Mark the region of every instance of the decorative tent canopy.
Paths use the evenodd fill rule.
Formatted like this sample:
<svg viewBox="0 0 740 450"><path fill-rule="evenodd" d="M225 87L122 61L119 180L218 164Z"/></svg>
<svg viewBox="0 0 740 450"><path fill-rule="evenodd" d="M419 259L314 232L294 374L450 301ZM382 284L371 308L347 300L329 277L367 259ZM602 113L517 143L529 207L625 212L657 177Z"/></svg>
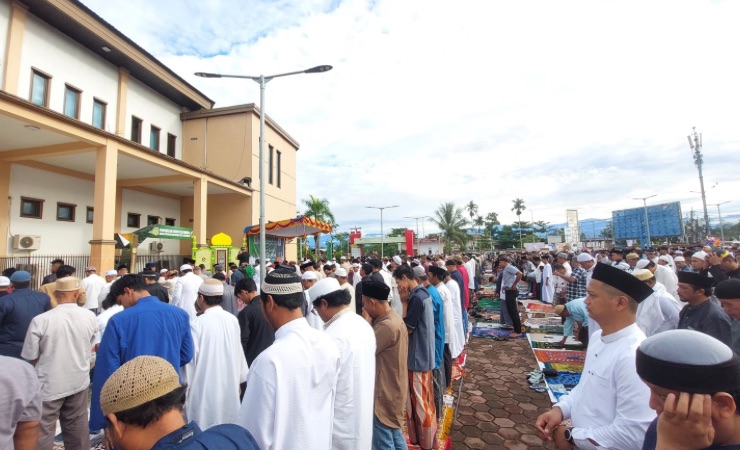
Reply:
<svg viewBox="0 0 740 450"><path fill-rule="evenodd" d="M306 216L299 216L295 218L274 222L269 222L265 224L265 234L276 237L289 238L311 235L315 235L321 233L329 233L333 230L330 224L310 218ZM259 235L259 225L252 225L245 228L244 232L246 236L255 235Z"/></svg>

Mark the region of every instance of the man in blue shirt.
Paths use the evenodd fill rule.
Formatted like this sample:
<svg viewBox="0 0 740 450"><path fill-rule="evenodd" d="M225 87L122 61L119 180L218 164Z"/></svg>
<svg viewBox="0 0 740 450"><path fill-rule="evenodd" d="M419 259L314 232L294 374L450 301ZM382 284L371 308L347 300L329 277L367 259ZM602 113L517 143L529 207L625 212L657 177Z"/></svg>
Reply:
<svg viewBox="0 0 740 450"><path fill-rule="evenodd" d="M574 328L575 323L579 323L579 330L576 338L587 348L589 335L588 327L589 323L588 312L585 303L585 298L577 298L563 305L556 305L554 309L555 314L565 318L562 344L570 336L574 336Z"/></svg>
<svg viewBox="0 0 740 450"><path fill-rule="evenodd" d="M146 289L146 282L142 276L129 274L122 277L113 283L108 296L124 307L123 311L111 317L107 325L97 352L93 381L90 420L90 430L99 430L105 427L104 420L100 405L100 393L104 383L123 364L141 355L152 355L161 357L170 362L175 370L191 361L193 354L193 344L188 312L173 305L163 303L156 297L150 295Z"/></svg>
<svg viewBox="0 0 740 450"><path fill-rule="evenodd" d="M0 355L20 358L25 337L30 324L34 317L51 309L50 297L43 293L30 290L31 275L26 271L16 271L10 276L10 281L13 287L13 292L0 298Z"/></svg>
<svg viewBox="0 0 740 450"><path fill-rule="evenodd" d="M445 375L442 367L444 352L445 329L444 318L444 305L443 300L437 289L428 280L427 275L423 266L419 265L413 268L414 273L417 277L419 281L427 290L432 300L433 313L434 319L435 343L435 360L433 372L434 392L437 417L439 419L442 411L443 401L443 397L446 387Z"/></svg>
<svg viewBox="0 0 740 450"><path fill-rule="evenodd" d="M167 360L154 356L139 356L124 364L113 373L102 389L99 406L102 410L108 423L108 448L131 448L161 450L167 449L190 450L212 449L227 450L255 450L259 448L251 434L245 428L232 424L220 424L202 432L195 422L186 423L183 414L187 385L180 385L178 373Z"/></svg>

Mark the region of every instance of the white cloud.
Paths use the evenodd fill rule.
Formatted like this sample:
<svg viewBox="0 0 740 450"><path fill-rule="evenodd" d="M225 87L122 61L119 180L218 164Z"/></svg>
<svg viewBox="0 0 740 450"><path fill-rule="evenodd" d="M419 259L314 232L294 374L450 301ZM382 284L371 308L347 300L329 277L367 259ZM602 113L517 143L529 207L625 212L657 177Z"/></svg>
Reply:
<svg viewBox="0 0 740 450"><path fill-rule="evenodd" d="M736 2L688 1L623 2L587 1L561 2L443 1L293 1L265 2L225 0L169 2L85 0L87 5L216 101L219 106L259 101L257 84L239 80L203 80L191 75L196 71L250 74L283 72L328 63L335 67L328 73L276 79L267 86L266 111L302 144L298 159L298 200L311 195L328 198L342 228L358 225L366 232L379 232L378 214L365 205L400 204L384 214L385 228L416 225L403 216L431 215L440 203L477 201L482 214L495 210L503 221L515 221L511 199L523 198L536 219L563 223L566 208L578 208L580 217L609 217L612 210L641 206L632 198L655 194L654 202L682 201L684 211L701 208L697 172L685 137L694 125L704 136L704 175L708 193L708 204L731 200L722 211L740 212L740 203L734 195L740 185L732 170L740 162L738 120L740 66L733 59L740 32L735 23L740 7Z"/></svg>

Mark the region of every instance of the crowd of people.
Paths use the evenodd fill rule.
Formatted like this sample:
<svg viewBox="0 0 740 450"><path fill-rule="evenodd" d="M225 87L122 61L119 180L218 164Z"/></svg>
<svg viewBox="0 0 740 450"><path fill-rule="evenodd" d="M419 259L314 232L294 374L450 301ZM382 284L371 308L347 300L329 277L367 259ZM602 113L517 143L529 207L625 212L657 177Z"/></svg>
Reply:
<svg viewBox="0 0 740 450"><path fill-rule="evenodd" d="M56 260L39 291L31 289L29 272L8 270L0 279L0 353L3 408L0 414L0 448L51 448L59 421L66 449L88 449L97 438L109 448L407 449L406 439L423 449L437 448L437 430L444 394L450 387L452 362L465 348L470 304L477 289L494 286L503 301L501 320L513 326L512 336L522 336L518 299L523 284L529 284L529 296L552 304L565 323L565 333L589 345L581 383L535 422L541 433L559 448L708 448L712 445L739 445L740 366L732 348L740 312L740 274L733 250L663 248L588 252L471 254L350 258L297 262L267 261L263 282L258 261L213 266L211 271L187 261L174 271L149 262L141 273L131 274L123 266L99 276L95 267L86 267L84 278L76 278L74 268ZM490 283L482 283L482 262L491 262L494 270ZM709 378L690 375L702 372L716 374ZM687 357L686 352L703 353L701 358Z"/></svg>

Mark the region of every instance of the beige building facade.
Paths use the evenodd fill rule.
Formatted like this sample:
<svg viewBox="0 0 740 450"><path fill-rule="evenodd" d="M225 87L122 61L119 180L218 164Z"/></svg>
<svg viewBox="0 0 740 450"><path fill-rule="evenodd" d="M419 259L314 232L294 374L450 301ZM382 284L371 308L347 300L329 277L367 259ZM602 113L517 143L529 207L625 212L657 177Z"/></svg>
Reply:
<svg viewBox="0 0 740 450"><path fill-rule="evenodd" d="M112 268L116 257L114 234L127 233L154 223L191 227L199 245L207 245L210 237L222 231L231 236L237 246L241 244L244 226L259 223L258 167L259 111L253 104L215 109L213 101L76 0L0 0L0 197L8 200L0 203L0 257L15 257L32 254L90 254L90 264L101 270ZM268 116L266 120L266 220L279 220L296 217L296 155L299 145ZM167 254L188 254L192 245L187 241L167 241ZM285 258L295 258L295 245L287 245ZM142 245L138 254L152 258L146 245Z"/></svg>

